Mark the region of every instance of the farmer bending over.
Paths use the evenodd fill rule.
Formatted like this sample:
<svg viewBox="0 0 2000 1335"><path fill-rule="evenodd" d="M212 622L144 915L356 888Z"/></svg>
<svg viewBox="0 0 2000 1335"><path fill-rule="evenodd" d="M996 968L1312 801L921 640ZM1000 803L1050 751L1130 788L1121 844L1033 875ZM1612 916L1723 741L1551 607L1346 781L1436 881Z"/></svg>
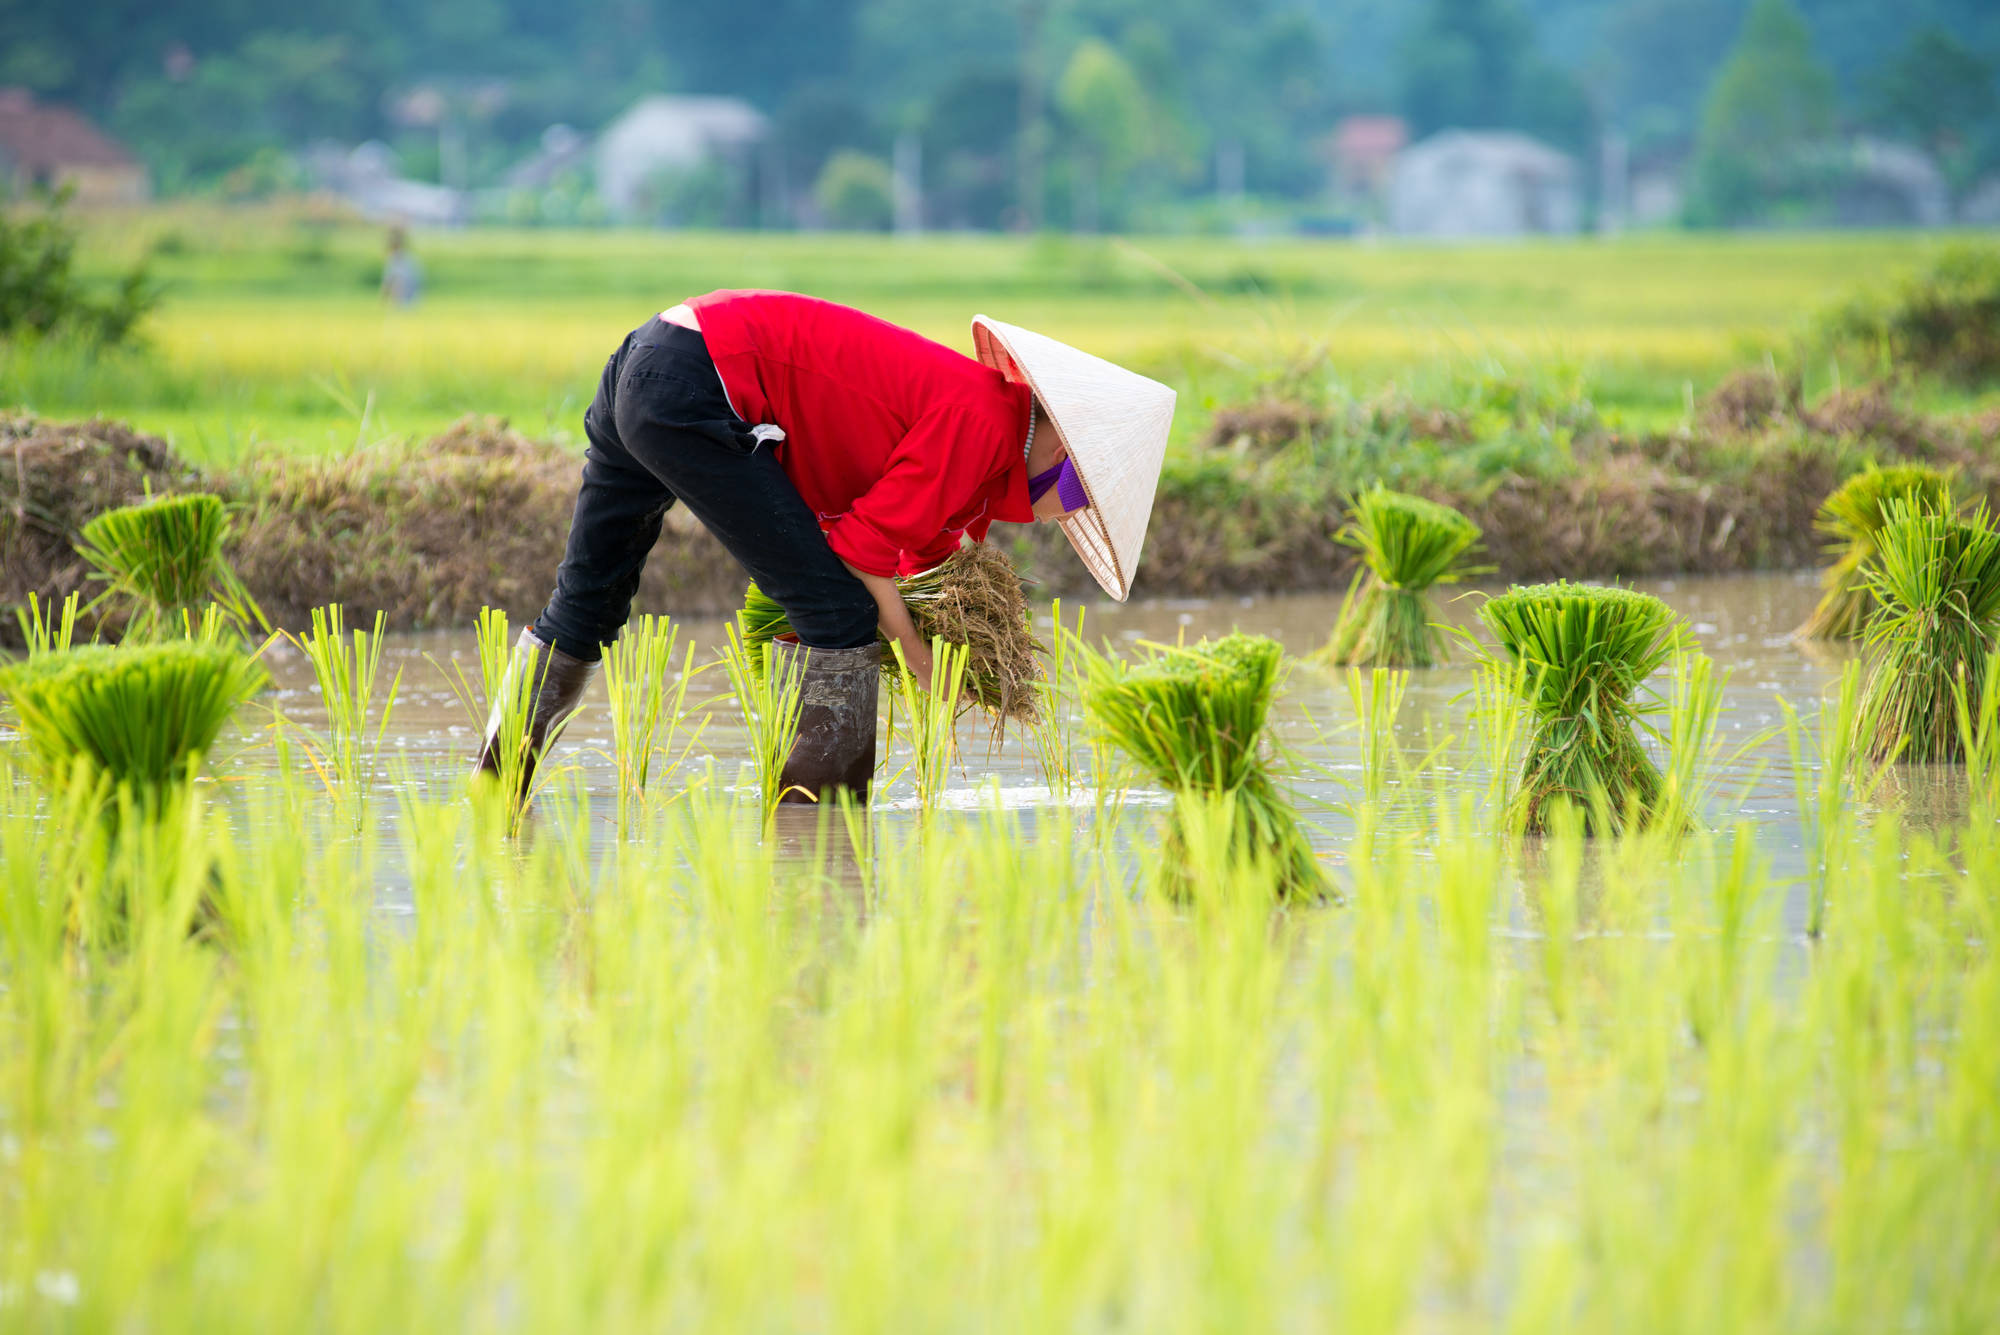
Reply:
<svg viewBox="0 0 2000 1335"><path fill-rule="evenodd" d="M718 290L646 320L610 358L584 422L588 448L565 554L549 604L516 645L514 669L540 674L530 729L530 757L540 757L550 730L576 708L606 645L620 632L667 509L682 501L786 614L798 643L773 645L781 670L802 670L800 731L783 782L815 795L840 785L865 793L873 763L880 659L876 631L899 643L911 672L928 688L932 662L893 580L941 564L965 538L982 541L991 523L1056 520L1097 582L1116 600L1126 599L1141 551L1176 396L1165 386L1033 332L979 316L972 321L977 360L860 311L802 295ZM496 724L490 724L478 767L497 774Z"/></svg>

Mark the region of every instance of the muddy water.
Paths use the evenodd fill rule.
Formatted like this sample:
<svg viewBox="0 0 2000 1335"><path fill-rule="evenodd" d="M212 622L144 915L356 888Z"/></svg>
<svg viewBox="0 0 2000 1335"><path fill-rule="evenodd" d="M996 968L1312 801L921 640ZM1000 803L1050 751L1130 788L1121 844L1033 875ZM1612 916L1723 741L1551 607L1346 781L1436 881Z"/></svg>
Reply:
<svg viewBox="0 0 2000 1335"><path fill-rule="evenodd" d="M1817 596L1811 574L1640 580L1687 618L1702 647L1728 675L1721 725L1723 756L1707 815L1717 827L1751 821L1781 875L1798 867L1798 819L1779 700L1788 701L1811 721L1820 695L1835 683L1849 650L1799 644L1789 637ZM476 740L473 724L448 683L454 669L476 679L477 667L469 634L397 636L387 653L388 671L403 671L389 742L402 782L442 791L460 774ZM1304 762L1297 785L1316 843L1336 857L1352 826L1334 807L1352 796L1362 758L1355 713L1342 675L1300 663L1275 714L1276 727ZM1307 654L1324 642L1338 609L1335 596L1301 595L1091 605L1084 624L1088 637L1117 645L1218 635L1237 629L1276 637L1294 654ZM954 778L949 806L973 808L998 803L1043 818L1093 802L1087 791L1056 802L1022 739L994 746L984 726L968 720L961 739L966 765ZM1408 754L1420 755L1440 737L1468 737L1472 672L1463 663L1415 673L1396 728ZM594 798L614 792L602 682L595 684L560 751L581 766ZM716 780L732 786L746 755L744 734L727 703L710 710L695 763L713 763ZM291 718L316 722L319 707L308 669L297 654L278 654L271 663L280 687L276 702ZM875 800L892 821L914 813L914 796L906 779L881 788ZM700 662L711 661L722 641L721 619L688 622ZM719 670L697 673L689 701L702 706L727 693L724 675ZM1468 745L1451 754L1452 784L1486 785ZM1442 607L1448 620L1471 629L1478 594L1449 597ZM1150 822L1164 794L1132 793L1123 820ZM901 768L900 752L885 744L885 775Z"/></svg>

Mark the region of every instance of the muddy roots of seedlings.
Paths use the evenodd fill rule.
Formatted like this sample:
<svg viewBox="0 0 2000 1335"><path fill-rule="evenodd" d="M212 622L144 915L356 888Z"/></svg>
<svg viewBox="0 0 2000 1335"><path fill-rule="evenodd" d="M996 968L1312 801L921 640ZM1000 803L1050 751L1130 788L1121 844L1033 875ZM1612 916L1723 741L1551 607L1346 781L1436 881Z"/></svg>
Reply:
<svg viewBox="0 0 2000 1335"><path fill-rule="evenodd" d="M998 719L1032 725L1039 721L1040 644L1034 638L1021 577L1005 554L989 544L971 544L929 571L896 580L919 635L927 642L938 637L969 651L964 683L969 696ZM736 615L738 629L755 662L761 664L761 644L793 631L783 609L753 582L746 589L744 603ZM892 646L882 640L883 672L894 681L901 668Z"/></svg>
<svg viewBox="0 0 2000 1335"><path fill-rule="evenodd" d="M1868 571L1870 589L1879 606L1870 619L1866 639L1877 654L1859 710L1865 752L1873 758L1921 762L1961 762L1965 755L1957 704L1960 691L1974 714L1983 704L1989 658L2000 638L2000 537L1984 504L1964 518L1910 500L1893 500L1887 506L1888 521L1877 536L1877 554Z"/></svg>
<svg viewBox="0 0 2000 1335"><path fill-rule="evenodd" d="M1815 526L1831 539L1828 550L1834 561L1820 576L1824 592L1808 619L1797 632L1801 638L1828 640L1861 638L1876 604L1867 570L1876 551L1877 536L1886 521L1885 507L1895 501L1909 501L1929 510L1949 511L1953 504L1953 473L1924 465L1900 465L1869 469L1852 476L1823 502Z"/></svg>
<svg viewBox="0 0 2000 1335"><path fill-rule="evenodd" d="M1175 898L1190 899L1200 890L1189 874L1181 810L1185 802L1233 796L1230 847L1241 862L1269 860L1283 897L1314 900L1327 894L1326 882L1296 814L1276 780L1264 727L1282 665L1282 648L1269 638L1236 634L1188 648L1155 646L1149 659L1135 666L1093 654L1086 663L1085 706L1102 737L1129 755L1151 779L1177 797L1162 860L1166 891Z"/></svg>
<svg viewBox="0 0 2000 1335"><path fill-rule="evenodd" d="M1412 495L1387 490L1379 484L1355 497L1350 521L1340 532L1338 540L1360 552L1364 569L1350 590L1324 656L1334 665L1400 668L1432 666L1447 657L1445 635L1438 625L1428 591L1436 585L1454 582L1473 572L1464 559L1481 537L1479 526L1449 507Z"/></svg>
<svg viewBox="0 0 2000 1335"><path fill-rule="evenodd" d="M1639 742L1638 729L1645 715L1659 709L1658 701L1642 702L1637 694L1648 677L1666 664L1683 640L1681 622L1661 600L1632 590L1558 583L1517 587L1486 602L1479 615L1500 642L1505 657L1488 665L1514 684L1517 706L1529 711L1526 753L1508 814L1514 826L1530 833L1546 833L1558 805L1576 807L1591 833L1617 833L1654 823L1665 812L1663 777Z"/></svg>

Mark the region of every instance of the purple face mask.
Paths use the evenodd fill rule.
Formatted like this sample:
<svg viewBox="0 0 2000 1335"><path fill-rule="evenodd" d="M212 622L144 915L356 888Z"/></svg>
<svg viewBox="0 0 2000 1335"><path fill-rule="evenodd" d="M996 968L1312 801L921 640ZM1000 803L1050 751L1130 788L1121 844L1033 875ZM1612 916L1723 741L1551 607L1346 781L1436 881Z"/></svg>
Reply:
<svg viewBox="0 0 2000 1335"><path fill-rule="evenodd" d="M1060 463L1029 479L1028 487L1031 504L1038 501L1053 487L1065 512L1081 509L1090 502L1071 460L1065 457Z"/></svg>

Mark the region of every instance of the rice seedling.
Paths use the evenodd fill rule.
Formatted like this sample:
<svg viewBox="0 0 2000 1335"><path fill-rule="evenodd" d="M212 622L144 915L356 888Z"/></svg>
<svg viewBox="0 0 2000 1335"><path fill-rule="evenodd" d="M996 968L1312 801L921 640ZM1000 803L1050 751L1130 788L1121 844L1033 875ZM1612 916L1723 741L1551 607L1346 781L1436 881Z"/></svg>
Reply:
<svg viewBox="0 0 2000 1335"><path fill-rule="evenodd" d="M1076 662L1082 646L1085 609L1078 606L1073 626L1066 624L1061 599L1051 600L1051 627L1046 668L1037 686L1039 722L1029 730L1036 761L1051 795L1068 795L1076 779L1074 759L1078 687Z"/></svg>
<svg viewBox="0 0 2000 1335"><path fill-rule="evenodd" d="M1264 728L1277 687L1284 651L1268 638L1236 634L1190 647L1151 646L1148 660L1134 666L1097 654L1086 659L1086 705L1096 730L1170 793L1213 799L1232 796L1236 845L1244 856L1268 857L1283 896L1311 899L1326 893L1326 883L1296 814L1273 776L1274 756ZM1165 857L1166 889L1176 897L1191 898L1201 889L1186 876L1178 851L1184 839L1178 814L1170 822Z"/></svg>
<svg viewBox="0 0 2000 1335"><path fill-rule="evenodd" d="M1379 807L1386 793L1391 774L1402 767L1403 754L1395 739L1395 723L1407 694L1409 673L1379 667L1372 669L1365 683L1359 669L1350 667L1345 680L1348 697L1355 712L1362 750L1361 797L1368 807Z"/></svg>
<svg viewBox="0 0 2000 1335"><path fill-rule="evenodd" d="M548 731L541 756L533 755L532 720L541 682L535 673L518 669L509 619L502 609L483 607L475 623L475 653L480 681L475 685L456 661L447 667L431 659L481 735L492 737L499 767L490 775L474 774L473 787L494 786L502 794L509 836L520 834L536 793L550 780L553 770L542 762L575 715L558 720Z"/></svg>
<svg viewBox="0 0 2000 1335"><path fill-rule="evenodd" d="M2000 812L2000 690L1992 689L1990 684L2000 677L2000 660L1989 654L1983 677L1989 687L1974 697L1969 693L1965 673L1953 678L1953 707L1965 763L1970 799L1970 819L1975 823L1991 823Z"/></svg>
<svg viewBox="0 0 2000 1335"><path fill-rule="evenodd" d="M1844 664L1833 698L1820 700L1809 738L1796 709L1780 698L1795 796L1800 816L1808 886L1806 933L1815 940L1823 934L1836 869L1836 850L1843 847L1852 828L1855 801L1865 797L1875 785L1867 775L1856 775L1855 748L1861 738L1862 664L1852 660Z"/></svg>
<svg viewBox="0 0 2000 1335"><path fill-rule="evenodd" d="M1876 602L1866 572L1876 553L1878 534L1887 521L1886 506L1895 501L1914 503L1922 508L1949 511L1953 506L1954 472L1923 465L1903 464L1885 468L1871 467L1850 478L1823 502L1816 523L1819 530L1829 536L1832 564L1821 573L1823 595L1798 633L1803 638L1831 640L1861 638Z"/></svg>
<svg viewBox="0 0 2000 1335"><path fill-rule="evenodd" d="M1677 616L1659 599L1632 590L1558 583L1516 587L1484 603L1480 617L1501 642L1502 656L1487 669L1511 674L1514 710L1525 712L1525 757L1506 809L1509 824L1529 832L1546 832L1556 803L1580 806L1592 833L1614 833L1675 816L1663 805L1664 779L1640 743L1639 727L1663 706L1639 695L1643 683L1682 647L1684 632Z"/></svg>
<svg viewBox="0 0 2000 1335"><path fill-rule="evenodd" d="M16 1326L168 1329L630 1328L1090 1329L1112 1314L1141 1329L1979 1330L2000 1313L1989 1253L2000 1209L1981 1166L2000 1151L1990 1078L2000 1060L2000 848L1972 837L1957 856L1886 823L1842 854L1841 911L1802 970L1772 920L1782 896L1749 838L1583 847L1572 822L1532 924L1510 911L1521 867L1495 840L1385 838L1357 865L1354 912L1273 918L1270 857L1240 854L1228 800L1188 800L1188 860L1209 889L1183 912L1122 892L1161 852L1086 846L1061 825L992 815L917 831L882 822L868 884L853 897L742 835L721 792L640 813L642 832L577 877L585 815L565 811L526 849L480 838L475 811L406 788L384 814L394 840L303 838L282 795L247 789L240 818L191 820L175 847L85 852L24 789L0 787L0 1095L7 1117L10 1191L0 1193L1 1279ZM158 886L159 906L119 945L67 935L50 884L103 875L114 860ZM1640 887L1607 923L1592 879L1597 853ZM390 878L408 884L415 913L386 931L372 892ZM226 953L187 933L187 903L209 895Z"/></svg>
<svg viewBox="0 0 2000 1335"><path fill-rule="evenodd" d="M1860 708L1866 731L1860 750L1871 757L1916 762L1961 762L1966 754L1953 699L1961 691L1976 713L1988 688L1987 669L2000 629L2000 538L1984 505L1964 519L1917 501L1891 500L1884 507L1887 521L1876 537L1876 557L1866 575L1876 607L1868 622L1866 641L1876 655Z"/></svg>
<svg viewBox="0 0 2000 1335"><path fill-rule="evenodd" d="M378 610L371 631L348 630L340 604L313 609L309 633L286 635L310 663L326 716L325 740L307 739L307 761L343 811L350 829L363 828L370 786L379 777L381 753L402 679L400 666L390 680L371 733L369 725L381 670L386 618Z"/></svg>
<svg viewBox="0 0 2000 1335"><path fill-rule="evenodd" d="M1719 730L1723 700L1730 673L1718 672L1711 658L1684 645L1675 652L1669 666L1669 689L1665 708L1666 724L1663 739L1667 751L1657 828L1676 833L1699 827L1713 792L1721 755ZM1748 753L1771 734L1763 731L1745 740L1732 753L1736 758Z"/></svg>
<svg viewBox="0 0 2000 1335"><path fill-rule="evenodd" d="M927 814L936 812L946 788L950 765L957 754L956 725L960 700L968 673L969 650L939 637L933 638L932 682L928 690L919 687L904 663L901 644L891 644L900 668L895 687L904 707L904 736L911 752L904 771L910 774L920 810Z"/></svg>
<svg viewBox="0 0 2000 1335"><path fill-rule="evenodd" d="M657 752L669 751L668 773L676 772L698 741L709 718L700 719L676 753L673 743L687 718L687 692L698 671L693 664L694 643L688 643L675 673L675 653L681 629L668 618L648 614L634 619L604 652L604 671L613 741L612 758L617 777L617 820L621 835L629 832L634 814L643 802Z"/></svg>
<svg viewBox="0 0 2000 1335"><path fill-rule="evenodd" d="M1016 721L1033 727L1038 721L1041 673L1021 578L1007 557L993 545L971 543L929 571L896 580L918 634L927 642L939 638L968 650L964 685L968 696L1002 723ZM792 631L782 609L753 582L746 588L745 603L736 616L738 634L749 649ZM882 640L883 670L892 685L903 670L892 645Z"/></svg>
<svg viewBox="0 0 2000 1335"><path fill-rule="evenodd" d="M769 641L747 643L734 625L725 628L727 641L721 658L731 686L731 693L712 702L712 706L732 702L740 709L748 739L750 762L757 790L760 827L768 835L784 793L782 774L797 735L803 671L772 671Z"/></svg>
<svg viewBox="0 0 2000 1335"><path fill-rule="evenodd" d="M1464 559L1481 538L1478 526L1451 508L1413 495L1388 490L1379 484L1353 498L1350 520L1337 538L1360 553L1363 568L1351 585L1324 655L1334 665L1401 668L1429 667L1447 658L1447 642L1428 594L1432 588L1461 580L1476 572Z"/></svg>
<svg viewBox="0 0 2000 1335"><path fill-rule="evenodd" d="M48 653L65 651L73 646L81 603L80 594L74 591L67 595L54 615L42 603L37 593L29 591L27 604L16 613L29 657Z"/></svg>
<svg viewBox="0 0 2000 1335"><path fill-rule="evenodd" d="M230 568L223 551L231 525L221 498L204 492L156 497L143 503L103 512L82 527L78 550L107 588L97 601L110 600L131 616L127 635L140 638L173 634L204 614L205 607L217 607L239 630L254 624L269 630L261 611Z"/></svg>
<svg viewBox="0 0 2000 1335"><path fill-rule="evenodd" d="M125 791L142 812L155 810L189 779L238 707L267 683L266 671L235 648L196 642L173 641L136 647L86 646L37 656L0 671L0 686L14 705L30 770L49 793L60 793L81 775L107 796Z"/></svg>

